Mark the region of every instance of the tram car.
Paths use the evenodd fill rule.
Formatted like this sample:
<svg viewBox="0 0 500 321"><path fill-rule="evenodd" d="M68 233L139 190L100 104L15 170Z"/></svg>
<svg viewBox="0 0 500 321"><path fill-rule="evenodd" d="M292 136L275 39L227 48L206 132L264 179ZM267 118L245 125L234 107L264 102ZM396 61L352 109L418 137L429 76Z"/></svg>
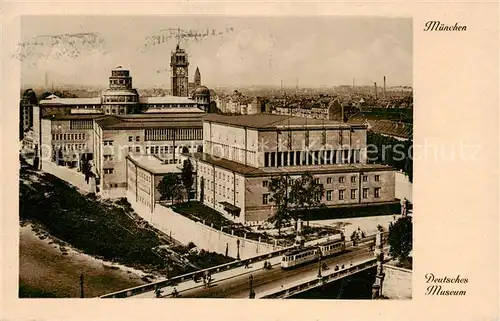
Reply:
<svg viewBox="0 0 500 321"><path fill-rule="evenodd" d="M311 246L303 248L299 248L291 250L285 253L282 258L281 265L282 269L290 269L303 264L314 261L318 260L319 256L323 257L327 257L345 250L345 239L337 239L339 240L334 240L323 243L318 246Z"/></svg>

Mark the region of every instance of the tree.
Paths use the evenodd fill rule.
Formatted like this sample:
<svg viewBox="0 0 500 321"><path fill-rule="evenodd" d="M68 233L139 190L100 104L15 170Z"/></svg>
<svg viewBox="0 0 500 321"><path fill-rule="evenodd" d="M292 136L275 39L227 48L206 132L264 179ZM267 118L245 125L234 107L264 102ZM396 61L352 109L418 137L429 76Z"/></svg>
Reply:
<svg viewBox="0 0 500 321"><path fill-rule="evenodd" d="M160 200L172 200L170 201L178 200L182 197L182 193L180 192L182 187L182 183L181 179L178 174L172 173L168 173L163 176L162 180L158 183L158 190L160 194Z"/></svg>
<svg viewBox="0 0 500 321"><path fill-rule="evenodd" d="M188 159L184 161L181 175L182 181L182 183L186 192L187 201L189 202L189 195L193 185L194 180L193 173L193 167L191 162L190 159Z"/></svg>
<svg viewBox="0 0 500 321"><path fill-rule="evenodd" d="M289 175L284 175L273 177L268 185L268 189L270 193L269 201L274 203L275 207L275 212L273 216L268 220L273 222L278 229L278 234L281 234L281 229L286 223L290 221L289 199L288 186Z"/></svg>
<svg viewBox="0 0 500 321"><path fill-rule="evenodd" d="M412 250L412 220L411 216L404 216L399 218L396 222L391 222L389 226L389 231L388 242L390 246L390 253L394 258L398 258L400 262L404 262L408 259L409 255Z"/></svg>
<svg viewBox="0 0 500 321"><path fill-rule="evenodd" d="M307 220L308 226L310 217L309 212L312 208L317 208L321 206L321 200L324 195L325 191L323 185L318 182L310 172L306 172L299 178L295 180L292 185L290 195L292 195L292 202L294 205L294 217L301 216Z"/></svg>
<svg viewBox="0 0 500 321"><path fill-rule="evenodd" d="M202 202L203 204L204 198L204 194L205 182L204 177L201 177L200 180L200 202Z"/></svg>

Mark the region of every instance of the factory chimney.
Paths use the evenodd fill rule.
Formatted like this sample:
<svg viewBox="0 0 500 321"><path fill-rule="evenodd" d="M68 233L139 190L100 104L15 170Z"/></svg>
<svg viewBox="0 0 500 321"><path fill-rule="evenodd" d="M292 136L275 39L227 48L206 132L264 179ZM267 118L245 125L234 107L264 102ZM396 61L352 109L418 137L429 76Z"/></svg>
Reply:
<svg viewBox="0 0 500 321"><path fill-rule="evenodd" d="M386 97L386 78L385 75L383 78L384 82L383 93L385 99Z"/></svg>
<svg viewBox="0 0 500 321"><path fill-rule="evenodd" d="M375 96L376 101L378 99L377 96L377 84L378 83L374 82Z"/></svg>

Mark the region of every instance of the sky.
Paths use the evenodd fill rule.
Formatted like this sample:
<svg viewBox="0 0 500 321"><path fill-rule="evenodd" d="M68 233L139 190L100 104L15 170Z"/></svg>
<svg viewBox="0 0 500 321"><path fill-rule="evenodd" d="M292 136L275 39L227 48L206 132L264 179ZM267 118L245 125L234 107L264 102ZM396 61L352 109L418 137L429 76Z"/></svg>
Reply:
<svg viewBox="0 0 500 321"><path fill-rule="evenodd" d="M387 77L387 86L412 85L413 43L412 18L400 18L328 16L314 17L244 17L210 16L26 16L22 19L20 52L28 53L22 61L22 84L43 86L47 77L48 84L73 84L87 86L107 86L110 70L118 66L130 69L135 88L151 87L170 88L170 52L176 47L177 39L167 37L163 43L152 45L147 39L156 36L168 36L172 34L170 29L195 30L209 35L200 39L184 38L179 45L189 53L189 81L192 82L196 66L200 69L203 84L210 87L225 86L280 86L282 81L284 86L317 87L353 84L353 78L356 85L370 85L383 82L383 76ZM64 40L81 39L71 35L81 33L95 33L102 42L84 45L77 40L72 46L66 41L56 43L53 36L65 34ZM67 53L69 47L71 52L78 53L71 57Z"/></svg>

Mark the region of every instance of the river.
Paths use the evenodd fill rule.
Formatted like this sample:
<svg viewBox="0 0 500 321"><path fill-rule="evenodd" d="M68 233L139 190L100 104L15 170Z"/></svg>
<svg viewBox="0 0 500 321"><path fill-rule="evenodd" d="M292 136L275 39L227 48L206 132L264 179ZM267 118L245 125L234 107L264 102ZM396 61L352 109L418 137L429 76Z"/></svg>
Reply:
<svg viewBox="0 0 500 321"><path fill-rule="evenodd" d="M66 246L67 251L61 251L60 246L53 242L50 237L42 240L32 229L32 225L20 226L19 273L20 297L80 298L80 273L84 274L84 297L95 297L107 293L145 284L141 279L145 274L139 271L120 266L114 265L70 249Z"/></svg>

